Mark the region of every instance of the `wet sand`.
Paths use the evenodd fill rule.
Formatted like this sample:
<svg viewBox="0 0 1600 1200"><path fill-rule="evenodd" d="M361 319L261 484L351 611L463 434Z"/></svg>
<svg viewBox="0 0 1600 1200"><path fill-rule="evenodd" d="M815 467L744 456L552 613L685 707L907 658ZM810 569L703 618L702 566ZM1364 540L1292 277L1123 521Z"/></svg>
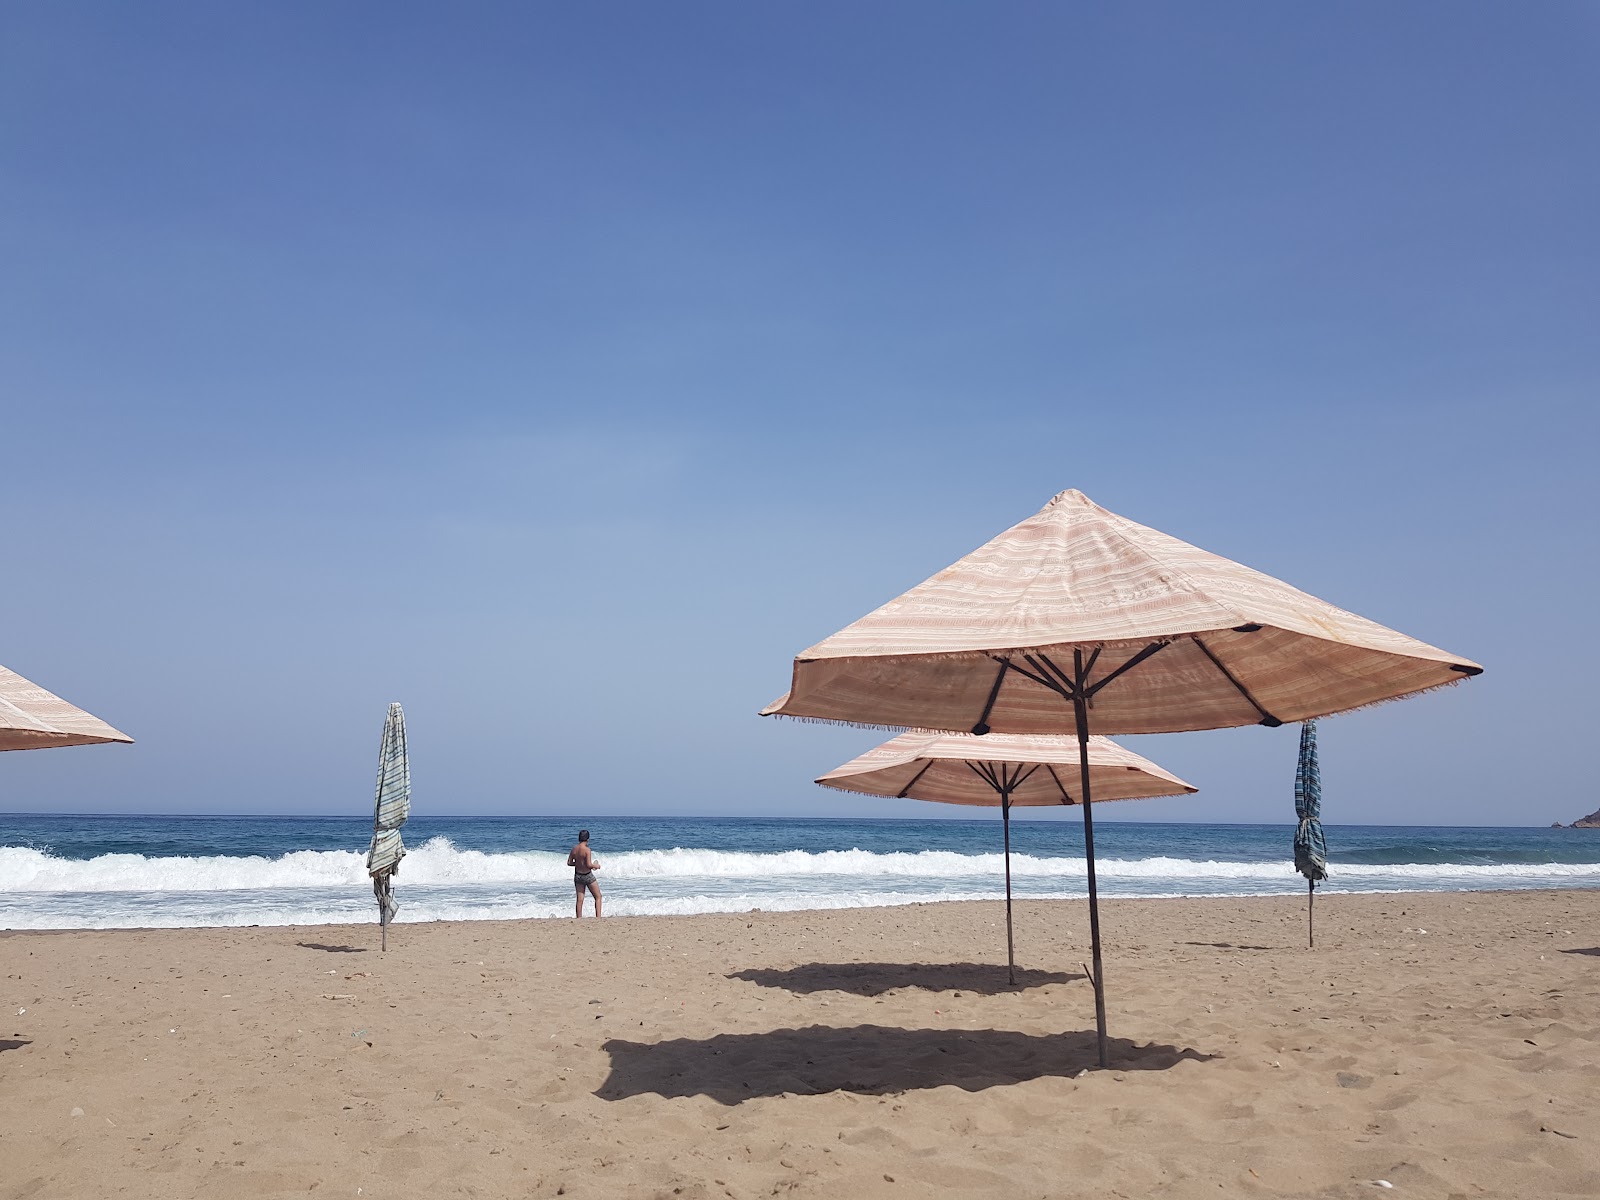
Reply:
<svg viewBox="0 0 1600 1200"><path fill-rule="evenodd" d="M1018 984L1006 983L1003 905L971 902L856 911L395 926L383 955L375 926L3 934L0 942L0 1197L590 1197L1221 1196L1595 1197L1600 1191L1600 891L1330 896L1318 900L1318 949L1305 949L1304 898L1109 901L1104 908L1112 1070L1095 1068L1085 905L1074 901L1017 904Z"/></svg>

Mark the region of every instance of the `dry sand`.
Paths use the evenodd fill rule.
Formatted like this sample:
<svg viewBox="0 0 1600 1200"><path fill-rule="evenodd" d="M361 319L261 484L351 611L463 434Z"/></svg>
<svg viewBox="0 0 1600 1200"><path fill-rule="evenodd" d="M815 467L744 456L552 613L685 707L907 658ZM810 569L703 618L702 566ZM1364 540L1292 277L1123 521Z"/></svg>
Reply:
<svg viewBox="0 0 1600 1200"><path fill-rule="evenodd" d="M396 926L385 956L375 926L9 934L0 946L0 1197L728 1197L1085 1196L1373 1196L1386 1180L1397 1197L1600 1196L1600 892L1506 894L1338 896L1319 901L1319 948L1305 950L1303 899L1119 901L1105 905L1113 1070L1092 1071L1092 997L1077 965L1088 955L1082 903L1018 904L1018 958L1032 969L1016 990L1005 986L1002 906L982 902L843 912Z"/></svg>

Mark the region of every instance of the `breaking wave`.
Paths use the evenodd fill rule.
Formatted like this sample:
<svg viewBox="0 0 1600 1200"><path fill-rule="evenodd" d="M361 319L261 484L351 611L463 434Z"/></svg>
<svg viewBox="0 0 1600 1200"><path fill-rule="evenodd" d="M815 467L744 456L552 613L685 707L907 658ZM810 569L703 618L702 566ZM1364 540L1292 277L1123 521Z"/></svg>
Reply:
<svg viewBox="0 0 1600 1200"><path fill-rule="evenodd" d="M366 888L365 855L359 852L298 850L278 856L150 856L112 853L88 859L66 859L35 847L0 846L0 893L184 893ZM722 887L733 881L760 882L762 893L781 885L810 900L805 882L858 885L863 892L888 882L942 881L928 899L949 898L951 881L994 879L1004 868L1000 853L829 851L746 853L675 847L602 856L601 881L671 884L686 898L693 897L695 880L713 881ZM565 883L570 874L563 855L548 852L492 853L460 849L441 836L410 849L399 872L400 883L437 888ZM1332 864L1332 880L1394 887L1479 881L1479 886L1514 885L1518 881L1600 883L1600 863L1337 863ZM1158 856L1138 859L1101 858L1097 864L1101 879L1209 883L1215 891L1229 892L1228 882L1290 885L1299 878L1289 862L1252 862ZM1074 881L1087 876L1083 857L1041 857L1015 853L1012 858L1012 877L1025 881Z"/></svg>

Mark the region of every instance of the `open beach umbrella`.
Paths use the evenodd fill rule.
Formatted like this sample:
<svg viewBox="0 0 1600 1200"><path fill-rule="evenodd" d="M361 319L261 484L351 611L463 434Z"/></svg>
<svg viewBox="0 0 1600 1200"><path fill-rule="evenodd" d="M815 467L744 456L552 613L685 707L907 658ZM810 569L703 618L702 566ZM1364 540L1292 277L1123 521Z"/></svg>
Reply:
<svg viewBox="0 0 1600 1200"><path fill-rule="evenodd" d="M102 721L0 665L0 751L72 746L114 742L131 743L133 739Z"/></svg>
<svg viewBox="0 0 1600 1200"><path fill-rule="evenodd" d="M409 815L410 783L403 709L399 703L390 703L383 731L377 780L374 827L367 863L378 905L382 930L382 947L386 952L387 928L398 909L392 891L392 880L406 851L399 831Z"/></svg>
<svg viewBox="0 0 1600 1200"><path fill-rule="evenodd" d="M1482 672L1477 664L1354 615L1259 572L1107 511L1074 489L1055 496L1043 509L924 582L795 657L790 691L762 712L773 715L883 727L1028 734L1075 733L1079 741L1097 1027L1102 1066L1106 1061L1104 994L1094 856L1088 738L1091 733L1158 733L1260 724L1273 727L1430 690Z"/></svg>
<svg viewBox="0 0 1600 1200"><path fill-rule="evenodd" d="M815 780L822 786L863 794L965 805L1001 807L1004 834L1008 975L1015 984L1009 815L1012 806L1076 806L1077 778L1078 748L1074 740L1062 737L991 734L980 738L970 734L908 731ZM1101 801L1192 794L1198 790L1146 759L1102 736L1089 738L1088 761L1094 796Z"/></svg>
<svg viewBox="0 0 1600 1200"><path fill-rule="evenodd" d="M1313 907L1316 884L1327 877L1326 844L1320 819L1321 799L1316 727L1316 722L1313 718L1302 724L1295 783L1295 808L1298 824L1293 843L1296 869L1308 880L1308 948L1314 948Z"/></svg>

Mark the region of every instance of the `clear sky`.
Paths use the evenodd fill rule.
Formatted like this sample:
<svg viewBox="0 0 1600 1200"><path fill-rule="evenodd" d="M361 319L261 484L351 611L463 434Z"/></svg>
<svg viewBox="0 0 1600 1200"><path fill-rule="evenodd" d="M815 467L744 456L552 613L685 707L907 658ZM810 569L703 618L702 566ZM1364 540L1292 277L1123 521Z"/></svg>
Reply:
<svg viewBox="0 0 1600 1200"><path fill-rule="evenodd" d="M850 799L808 782L885 735L759 719L755 711L785 689L792 655L974 548L1065 488L1487 666L1467 685L1323 723L1326 818L1334 822L1527 824L1570 820L1600 805L1593 769L1600 332L1600 5L1173 3L91 4L13 0L0 8L0 454L5 535L0 661L130 732L138 745L0 755L0 811L367 812L386 703L407 706L418 812L934 815L934 806ZM1294 727L1127 739L1202 790L1196 798L1117 807L1119 819L1282 820L1290 813Z"/></svg>

